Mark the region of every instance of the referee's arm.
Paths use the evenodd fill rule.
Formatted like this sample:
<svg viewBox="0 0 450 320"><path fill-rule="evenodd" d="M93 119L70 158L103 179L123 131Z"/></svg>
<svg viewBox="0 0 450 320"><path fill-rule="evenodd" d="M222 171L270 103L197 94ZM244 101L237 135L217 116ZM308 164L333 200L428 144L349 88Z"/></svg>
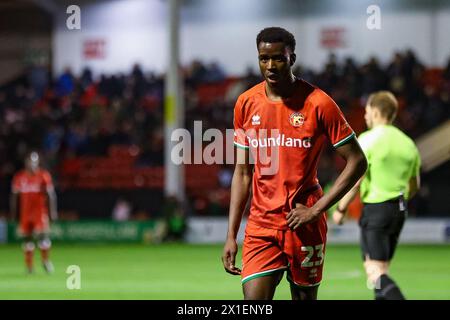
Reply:
<svg viewBox="0 0 450 320"><path fill-rule="evenodd" d="M409 181L409 198L412 198L417 193L420 188L420 184L421 184L420 180L420 176L418 173L417 176L411 177L411 179Z"/></svg>
<svg viewBox="0 0 450 320"><path fill-rule="evenodd" d="M343 223L346 212L349 205L358 193L361 183L364 177L363 175L353 187L339 202L332 216L333 220L336 224L340 225Z"/></svg>

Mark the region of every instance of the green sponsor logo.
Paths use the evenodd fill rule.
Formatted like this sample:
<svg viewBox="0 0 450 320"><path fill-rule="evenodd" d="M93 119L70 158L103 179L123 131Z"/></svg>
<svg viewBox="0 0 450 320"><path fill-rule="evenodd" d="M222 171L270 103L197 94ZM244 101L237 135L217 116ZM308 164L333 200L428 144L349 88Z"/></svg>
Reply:
<svg viewBox="0 0 450 320"><path fill-rule="evenodd" d="M155 242L159 232L161 222L153 221L147 221L143 222L139 221L117 222L109 221L83 221L69 222L62 221L52 223L50 233L52 240L57 241L97 242ZM8 223L8 242L16 242L21 240L17 231L18 223Z"/></svg>

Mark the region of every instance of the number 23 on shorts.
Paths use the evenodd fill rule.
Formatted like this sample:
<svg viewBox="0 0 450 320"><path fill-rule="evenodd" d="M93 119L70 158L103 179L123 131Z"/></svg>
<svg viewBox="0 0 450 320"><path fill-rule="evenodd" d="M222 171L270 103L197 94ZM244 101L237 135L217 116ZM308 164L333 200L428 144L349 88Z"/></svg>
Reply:
<svg viewBox="0 0 450 320"><path fill-rule="evenodd" d="M324 254L323 250L324 246L323 244L318 244L320 245L310 246L303 246L301 247L301 251L306 253L306 256L302 259L301 266L302 267L309 267L320 266L323 264L324 258ZM304 255L303 253L302 256Z"/></svg>

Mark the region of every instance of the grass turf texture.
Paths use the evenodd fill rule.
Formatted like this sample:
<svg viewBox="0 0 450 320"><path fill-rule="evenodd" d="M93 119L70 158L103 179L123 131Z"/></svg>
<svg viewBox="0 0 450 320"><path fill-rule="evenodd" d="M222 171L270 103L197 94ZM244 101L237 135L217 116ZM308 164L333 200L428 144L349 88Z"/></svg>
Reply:
<svg viewBox="0 0 450 320"><path fill-rule="evenodd" d="M211 300L242 299L240 277L230 275L224 272L220 259L222 249L222 245L189 245L185 244L141 245L79 245L55 244L51 254L56 273L49 275L45 274L40 263L39 251L35 252L35 273L30 275L26 274L20 244L0 246L0 299L119 299L186 300L198 299ZM391 275L397 282L408 299L450 299L450 258L448 246L403 245L398 248L391 270ZM319 299L343 299L356 300L373 298L373 292L367 288L358 246L329 245L325 258L324 278L319 291ZM78 265L81 269L81 290L70 290L65 287L68 276L65 271L69 265ZM277 289L274 299L290 299L288 284L285 276Z"/></svg>

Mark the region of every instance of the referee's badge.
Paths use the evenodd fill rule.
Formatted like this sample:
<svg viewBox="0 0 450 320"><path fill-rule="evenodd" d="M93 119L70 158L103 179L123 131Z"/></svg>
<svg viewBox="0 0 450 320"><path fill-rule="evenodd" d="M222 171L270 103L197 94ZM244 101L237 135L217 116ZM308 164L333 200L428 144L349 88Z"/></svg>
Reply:
<svg viewBox="0 0 450 320"><path fill-rule="evenodd" d="M301 127L299 126L303 125L305 119L304 115L299 112L295 112L291 114L289 118L289 122L290 122L292 126L297 127Z"/></svg>

